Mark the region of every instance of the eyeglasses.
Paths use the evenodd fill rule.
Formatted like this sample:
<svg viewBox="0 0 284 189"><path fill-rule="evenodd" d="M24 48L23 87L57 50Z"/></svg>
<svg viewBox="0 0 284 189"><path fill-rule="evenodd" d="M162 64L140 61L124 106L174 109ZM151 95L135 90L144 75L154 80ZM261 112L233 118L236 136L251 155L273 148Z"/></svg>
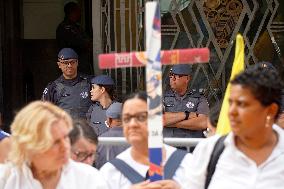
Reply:
<svg viewBox="0 0 284 189"><path fill-rule="evenodd" d="M90 152L92 153L87 152L73 151L71 152L74 154L75 154L78 160L78 161L82 162L86 160L86 159L91 157L91 158L95 159L96 155L96 152Z"/></svg>
<svg viewBox="0 0 284 189"><path fill-rule="evenodd" d="M69 65L73 66L74 64L78 63L78 60L76 59L71 59L69 60L60 60L59 63L60 63L67 67Z"/></svg>
<svg viewBox="0 0 284 189"><path fill-rule="evenodd" d="M180 78L184 76L188 76L189 75L179 74L170 73L169 76L171 78L175 80L176 78Z"/></svg>
<svg viewBox="0 0 284 189"><path fill-rule="evenodd" d="M136 122L137 121L141 123L142 123L146 121L148 117L148 113L146 112L139 112L141 113L137 113L133 115L128 115L130 114L124 115L122 117L122 122L125 124L130 123L131 119L134 118Z"/></svg>

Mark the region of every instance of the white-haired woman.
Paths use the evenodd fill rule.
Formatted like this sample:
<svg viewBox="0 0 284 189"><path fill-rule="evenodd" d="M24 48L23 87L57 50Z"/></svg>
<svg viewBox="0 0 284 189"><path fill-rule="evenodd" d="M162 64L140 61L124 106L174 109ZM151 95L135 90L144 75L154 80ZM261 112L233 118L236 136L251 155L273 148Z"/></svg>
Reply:
<svg viewBox="0 0 284 189"><path fill-rule="evenodd" d="M89 188L106 188L105 184L99 174L97 170L90 166L80 163L75 162L70 159L70 143L68 135L72 127L72 121L70 117L66 112L54 105L48 102L37 101L29 104L20 111L16 116L11 126L12 149L9 155L9 159L10 163L0 167L0 188L7 189L66 189Z"/></svg>

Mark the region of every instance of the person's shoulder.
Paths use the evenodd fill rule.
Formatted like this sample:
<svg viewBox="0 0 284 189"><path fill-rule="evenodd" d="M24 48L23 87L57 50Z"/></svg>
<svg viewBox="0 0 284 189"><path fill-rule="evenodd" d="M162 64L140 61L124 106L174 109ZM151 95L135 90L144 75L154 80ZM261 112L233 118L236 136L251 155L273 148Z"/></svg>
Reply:
<svg viewBox="0 0 284 189"><path fill-rule="evenodd" d="M78 183L81 183L82 185L76 187L88 188L92 187L93 188L98 188L102 189L107 188L107 185L105 181L98 170L90 165L79 162L76 162L72 160L70 160L68 164L68 168L65 171L69 173L69 174L73 173L73 174L76 178L80 178Z"/></svg>
<svg viewBox="0 0 284 189"><path fill-rule="evenodd" d="M189 97L196 98L204 98L204 92L201 90L192 89L188 91L187 94Z"/></svg>
<svg viewBox="0 0 284 189"><path fill-rule="evenodd" d="M204 156L208 157L210 156L215 145L217 141L221 136L217 134L216 134L212 136L205 139L204 139L198 143L194 151L193 152L193 156L197 156L200 157L198 156L204 157Z"/></svg>
<svg viewBox="0 0 284 189"><path fill-rule="evenodd" d="M175 147L165 144L164 146L167 154L168 153L169 153L169 157L175 152L178 150L181 151L183 151L187 154L183 157L186 159L190 158L192 155L193 154L186 152L188 151L178 149Z"/></svg>
<svg viewBox="0 0 284 189"><path fill-rule="evenodd" d="M113 171L117 171L117 170L113 164L109 162L106 163L101 167L100 171L102 172L111 174ZM131 155L130 154L130 148L127 149L116 156L116 158L117 158L126 162L129 160Z"/></svg>
<svg viewBox="0 0 284 189"><path fill-rule="evenodd" d="M56 79L54 81L50 82L50 84L55 85L57 85L59 83L63 83L65 80L63 75L60 76Z"/></svg>
<svg viewBox="0 0 284 189"><path fill-rule="evenodd" d="M87 164L79 162L75 162L75 161L70 159L66 168L67 173L68 172L73 172L77 174L75 175L82 175L80 176L86 175L84 176L91 175L98 175L99 173L99 171L95 168Z"/></svg>
<svg viewBox="0 0 284 189"><path fill-rule="evenodd" d="M63 82L63 76L61 76L56 79L48 83L44 91L49 90L55 88L56 88L56 87L58 84Z"/></svg>
<svg viewBox="0 0 284 189"><path fill-rule="evenodd" d="M175 95L175 93L171 90L166 90L164 94L164 97L174 97Z"/></svg>
<svg viewBox="0 0 284 189"><path fill-rule="evenodd" d="M65 29L68 30L72 29L73 26L74 28L74 24L71 22L65 19L66 20L64 20L59 24L57 28Z"/></svg>
<svg viewBox="0 0 284 189"><path fill-rule="evenodd" d="M78 73L78 75L81 80L85 80L90 81L93 76L91 75L86 74L82 73Z"/></svg>

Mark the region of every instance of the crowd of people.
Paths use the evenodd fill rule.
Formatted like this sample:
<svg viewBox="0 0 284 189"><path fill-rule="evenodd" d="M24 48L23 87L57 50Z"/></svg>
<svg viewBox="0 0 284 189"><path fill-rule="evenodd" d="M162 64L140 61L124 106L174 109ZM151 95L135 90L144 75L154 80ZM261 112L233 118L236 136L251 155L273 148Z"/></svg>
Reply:
<svg viewBox="0 0 284 189"><path fill-rule="evenodd" d="M57 65L62 72L60 77L46 86L41 101L31 102L17 113L11 126L11 135L0 129L0 189L20 189L31 188L35 189L110 188L130 188L134 189L153 188L201 188L252 188L281 188L281 184L284 180L284 152L283 109L283 85L276 69L270 63L260 63L250 66L231 81L231 91L229 99L229 110L228 114L232 131L226 136L214 135L220 109L220 103L210 108L205 96L189 88L192 74L192 66L183 64L173 66L169 75L170 87L163 96L163 137L192 138L208 138L198 144L192 153L164 144L162 149L164 173L164 180L149 182L148 125L147 93L143 92L133 93L126 97L122 103L117 100L115 92L115 82L109 75L102 75L90 77L78 72L80 65L78 54L71 48L64 48L59 51ZM114 146L107 150L105 145L98 143L98 137L125 137L128 142L128 146Z"/></svg>

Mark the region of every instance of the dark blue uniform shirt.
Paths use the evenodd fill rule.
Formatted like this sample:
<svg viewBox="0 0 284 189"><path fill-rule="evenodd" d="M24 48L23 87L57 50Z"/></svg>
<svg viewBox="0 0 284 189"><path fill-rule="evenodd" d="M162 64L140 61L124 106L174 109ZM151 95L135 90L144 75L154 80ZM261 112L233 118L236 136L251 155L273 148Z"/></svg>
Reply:
<svg viewBox="0 0 284 189"><path fill-rule="evenodd" d="M85 116L88 110L92 103L90 99L90 85L87 78L82 76L78 75L75 79L67 80L62 76L59 77L59 78L52 82L48 84L48 85L44 90L43 94L42 99L43 100L49 101L60 107L69 113L70 113L73 118L85 118Z"/></svg>
<svg viewBox="0 0 284 189"><path fill-rule="evenodd" d="M209 106L207 101L205 97L199 93L191 91L187 92L184 96L180 96L171 90L165 92L163 101L164 105L164 108L165 112L186 112L184 111L192 112L196 112L197 114L201 114L208 115L209 111ZM186 129L176 128L164 127L163 132L164 137L174 137L187 138L191 137L192 138L196 138L203 137L203 131L199 131Z"/></svg>

